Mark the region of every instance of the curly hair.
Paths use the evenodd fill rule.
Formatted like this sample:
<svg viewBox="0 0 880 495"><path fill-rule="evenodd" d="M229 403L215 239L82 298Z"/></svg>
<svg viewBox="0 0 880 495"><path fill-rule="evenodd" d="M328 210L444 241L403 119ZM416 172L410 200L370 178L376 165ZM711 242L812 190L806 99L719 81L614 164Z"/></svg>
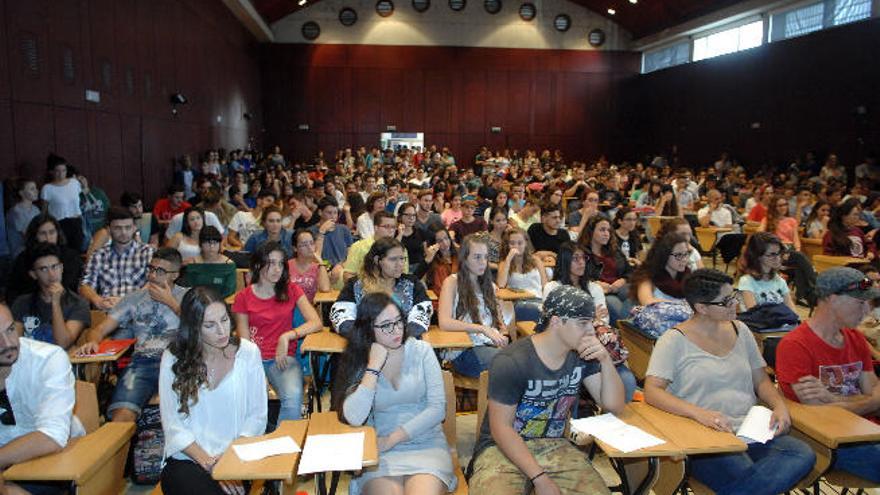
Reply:
<svg viewBox="0 0 880 495"><path fill-rule="evenodd" d="M401 317L405 318L405 314L392 296L383 292L373 292L365 295L360 301L352 330L349 335L345 352L340 355L333 386L331 402L341 422L346 422L343 412L343 404L345 400L357 387L363 377L367 365L372 344L376 342L373 324L380 313L390 305L394 306L398 311ZM401 345L405 344L407 337L407 332L403 332L403 340Z"/></svg>
<svg viewBox="0 0 880 495"><path fill-rule="evenodd" d="M844 217L851 213L853 209L862 206L857 198L850 198L838 206L833 208L828 223L828 229L830 236L831 246L833 254L838 255L850 256L851 252L852 242L849 237L849 230L844 221Z"/></svg>
<svg viewBox="0 0 880 495"><path fill-rule="evenodd" d="M598 227L600 223L605 222L609 224L610 233L608 242L601 248L602 252L593 254L610 257L615 255L617 248L616 243L613 238L613 230L612 221L605 214L599 213L590 218L587 222L579 236L577 241L579 245L583 246L585 250L592 253L592 239L595 231Z"/></svg>
<svg viewBox="0 0 880 495"><path fill-rule="evenodd" d="M180 404L178 412L189 416L190 408L198 402L198 393L200 388L207 383L207 369L202 352L201 332L205 311L213 303L223 304L227 318L231 318L228 309L221 295L213 288L206 286L196 286L189 290L184 296L181 302L180 324L175 339L169 346L169 350L176 360L172 367L174 378L171 389L178 394ZM239 337L231 334L228 345L237 347L240 343Z"/></svg>
<svg viewBox="0 0 880 495"><path fill-rule="evenodd" d="M771 199L767 209L766 220L766 227L765 231L771 233L775 233L780 220L788 216L787 211L786 214L780 215L777 210L778 210L777 206L780 201L785 201L788 205L788 200L781 194L776 194Z"/></svg>
<svg viewBox="0 0 880 495"><path fill-rule="evenodd" d="M461 320L466 315L470 317L471 322L476 323L481 322L480 313L480 305L474 289L479 290L492 318L491 326L501 325L503 321L500 315L500 308L495 295L495 289L491 272L487 267L483 274L477 277L476 288L471 282L471 272L467 265L467 260L475 244L482 244L488 249L488 242L486 238L477 234L470 234L463 239L458 255L457 286L458 301L454 311L454 317Z"/></svg>
<svg viewBox="0 0 880 495"><path fill-rule="evenodd" d="M67 245L66 238L59 222L55 217L47 213L41 213L34 217L29 223L25 233L25 246L29 249L36 245L39 241L37 239L37 233L40 228L47 223L52 223L56 229L57 235L57 244L59 247L63 247Z"/></svg>
<svg viewBox="0 0 880 495"><path fill-rule="evenodd" d="M705 268L699 269L689 274L684 278L683 283L685 298L693 310L696 303L703 303L713 300L720 294L721 288L725 285L734 283L730 276L718 270Z"/></svg>
<svg viewBox="0 0 880 495"><path fill-rule="evenodd" d="M647 281L652 280L666 268L669 258L677 244L684 243L689 245L685 234L670 232L662 237L657 239L648 252L645 260L633 274L630 283L630 292L629 296L631 300L638 301L638 288L641 283Z"/></svg>

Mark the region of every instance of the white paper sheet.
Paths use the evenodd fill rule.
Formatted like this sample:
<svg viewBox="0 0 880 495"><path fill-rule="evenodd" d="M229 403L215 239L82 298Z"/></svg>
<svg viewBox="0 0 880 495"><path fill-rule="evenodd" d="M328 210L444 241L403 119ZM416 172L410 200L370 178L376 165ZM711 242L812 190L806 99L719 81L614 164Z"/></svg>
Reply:
<svg viewBox="0 0 880 495"><path fill-rule="evenodd" d="M300 452L300 448L294 440L289 436L284 436L263 441L241 445L233 445L232 447L237 456L243 461L248 462L262 459L270 456Z"/></svg>
<svg viewBox="0 0 880 495"><path fill-rule="evenodd" d="M300 475L320 472L339 471L353 471L362 469L363 462L364 432L357 432L353 433L320 435L309 435L306 440L303 452L300 459L298 473Z"/></svg>
<svg viewBox="0 0 880 495"><path fill-rule="evenodd" d="M765 443L773 438L775 432L770 426L772 411L764 406L754 405L748 412L740 427L736 433L736 436L741 438L748 443Z"/></svg>
<svg viewBox="0 0 880 495"><path fill-rule="evenodd" d="M623 452L629 452L666 443L665 441L652 435L637 427L629 425L610 413L587 418L571 420L571 428L579 433L590 435L602 441Z"/></svg>

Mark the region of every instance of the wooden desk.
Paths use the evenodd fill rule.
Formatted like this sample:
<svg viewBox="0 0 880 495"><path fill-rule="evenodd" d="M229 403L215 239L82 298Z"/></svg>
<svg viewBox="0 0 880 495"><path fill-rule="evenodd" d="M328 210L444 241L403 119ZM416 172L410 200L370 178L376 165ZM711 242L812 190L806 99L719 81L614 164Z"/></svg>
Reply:
<svg viewBox="0 0 880 495"><path fill-rule="evenodd" d="M422 335L422 340L429 343L435 349L461 349L472 348L473 344L467 332L457 332L443 331L436 327L432 327Z"/></svg>
<svg viewBox="0 0 880 495"><path fill-rule="evenodd" d="M337 300L340 292L339 290L332 290L330 291L318 291L315 296L314 300L314 304L333 303Z"/></svg>
<svg viewBox="0 0 880 495"><path fill-rule="evenodd" d="M516 321L516 326L518 333L522 336L527 337L535 334L536 322L530 321Z"/></svg>
<svg viewBox="0 0 880 495"><path fill-rule="evenodd" d="M496 297L501 300L506 301L515 301L529 299L535 299L539 297L527 290L520 290L505 288L501 288L496 291Z"/></svg>
<svg viewBox="0 0 880 495"><path fill-rule="evenodd" d="M616 416L628 424L639 428L652 435L668 441L663 444L630 452L623 452L597 439L597 444L608 456L621 481L619 488L622 493L640 495L649 493L658 477L658 458L681 456L681 451L679 447L666 439L655 427L642 416L638 414L637 410L642 407L650 407L645 404L635 402L627 405L624 411ZM636 488L630 486L631 480L641 480ZM638 459L645 459L647 467L633 461Z"/></svg>
<svg viewBox="0 0 880 495"><path fill-rule="evenodd" d="M69 356L71 365L81 365L95 363L103 363L114 362L116 361L129 350L134 343L130 343L115 354L111 355L102 355L98 356L92 355L88 355L78 356L74 354L76 349L71 349Z"/></svg>
<svg viewBox="0 0 880 495"><path fill-rule="evenodd" d="M710 227L697 227L695 230L695 234L697 238L699 246L703 252L708 253L712 251L714 247L719 233L731 232L732 228Z"/></svg>
<svg viewBox="0 0 880 495"><path fill-rule="evenodd" d="M245 462L238 458L233 449L229 448L223 454L215 466L211 476L216 480L282 480L282 494L294 494L297 467L300 453L287 454L268 457L257 461ZM309 423L308 419L296 421L282 421L276 430L269 434L257 437L241 438L234 441L232 445L241 445L290 435L302 449Z"/></svg>
<svg viewBox="0 0 880 495"><path fill-rule="evenodd" d="M347 346L347 339L325 327L321 331L309 334L303 339L301 351L308 354L309 363L312 371L312 379L308 391L308 410L310 414L315 410L322 411L321 392L329 382L330 360L326 360L323 367L319 365L318 353L338 354L343 352Z"/></svg>
<svg viewBox="0 0 880 495"><path fill-rule="evenodd" d="M786 399L786 404L789 409L793 426L828 447L836 448L843 444L857 442L869 442L880 441L880 425L876 424L841 407L828 405L806 405L792 401Z"/></svg>
<svg viewBox="0 0 880 495"><path fill-rule="evenodd" d="M309 420L308 435L339 434L350 433L362 431L365 433L364 440L364 446L362 467L369 467L378 465L378 450L375 430L370 426L353 427L340 422L335 411L314 413ZM336 490L340 473L335 470L331 475L331 484L328 492L324 477L325 473L316 473L315 478L319 493L334 495ZM308 443L308 436L304 442Z"/></svg>
<svg viewBox="0 0 880 495"><path fill-rule="evenodd" d="M635 404L634 411L653 425L663 438L667 439L677 446L682 454L689 455L740 452L746 451L747 445L733 434L710 429L695 421L685 417L672 414L646 404Z"/></svg>
<svg viewBox="0 0 880 495"><path fill-rule="evenodd" d="M438 301L438 297L436 293L433 290L429 289L428 288L426 292L428 297L431 301Z"/></svg>
<svg viewBox="0 0 880 495"><path fill-rule="evenodd" d="M134 423L122 422L111 422L105 424L96 431L83 437L70 440L65 448L60 452L11 466L3 474L4 479L12 481L72 481L77 487L76 494L101 495L109 493L121 493L125 481L121 476L128 453L128 445L135 428Z"/></svg>
<svg viewBox="0 0 880 495"><path fill-rule="evenodd" d="M862 264L867 262L867 258L859 258L843 256L833 256L821 254L817 254L812 257L812 262L817 273L820 273L830 268Z"/></svg>

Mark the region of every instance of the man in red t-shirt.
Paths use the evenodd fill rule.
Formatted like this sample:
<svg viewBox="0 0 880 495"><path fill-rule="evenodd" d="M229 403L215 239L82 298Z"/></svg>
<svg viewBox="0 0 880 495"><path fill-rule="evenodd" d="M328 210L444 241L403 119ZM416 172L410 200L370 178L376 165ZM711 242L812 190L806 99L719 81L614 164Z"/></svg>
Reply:
<svg viewBox="0 0 880 495"><path fill-rule="evenodd" d="M863 335L855 329L871 309L871 301L880 297L880 290L858 270L847 267L837 267L822 272L817 278L818 303L813 316L783 338L777 347L776 370L778 381L786 398L806 404L834 404L875 421L880 417L880 383L874 372L869 345ZM838 448L834 467L875 482L880 482L880 443L872 443Z"/></svg>
<svg viewBox="0 0 880 495"><path fill-rule="evenodd" d="M170 221L176 214L181 213L191 207L191 204L184 200L184 188L182 184L176 183L169 188L168 197L157 200L153 209L153 216L163 227L168 225Z"/></svg>

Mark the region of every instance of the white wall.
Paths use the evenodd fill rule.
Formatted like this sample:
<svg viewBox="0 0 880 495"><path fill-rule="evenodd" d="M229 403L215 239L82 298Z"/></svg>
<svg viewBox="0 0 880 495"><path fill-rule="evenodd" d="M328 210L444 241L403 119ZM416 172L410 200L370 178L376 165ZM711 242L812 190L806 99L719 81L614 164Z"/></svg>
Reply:
<svg viewBox="0 0 880 495"><path fill-rule="evenodd" d="M357 44L443 46L548 49L593 50L586 37L592 29L599 28L606 32L606 42L600 49L626 50L631 36L615 23L567 0L530 0L537 7L537 16L530 22L523 21L518 14L519 7L525 0L503 0L502 11L493 15L486 12L482 0L468 0L464 10L456 12L449 8L448 0L431 0L431 7L423 14L414 10L410 0L393 0L395 11L389 18L381 18L375 11L376 0L323 0L271 24L276 43ZM321 29L320 37L313 42L303 39L301 32L301 25L310 20L318 23ZM354 8L358 15L358 22L352 27L343 26L338 19L339 12L346 7ZM570 29L562 34L552 26L557 14L568 14L572 21Z"/></svg>

